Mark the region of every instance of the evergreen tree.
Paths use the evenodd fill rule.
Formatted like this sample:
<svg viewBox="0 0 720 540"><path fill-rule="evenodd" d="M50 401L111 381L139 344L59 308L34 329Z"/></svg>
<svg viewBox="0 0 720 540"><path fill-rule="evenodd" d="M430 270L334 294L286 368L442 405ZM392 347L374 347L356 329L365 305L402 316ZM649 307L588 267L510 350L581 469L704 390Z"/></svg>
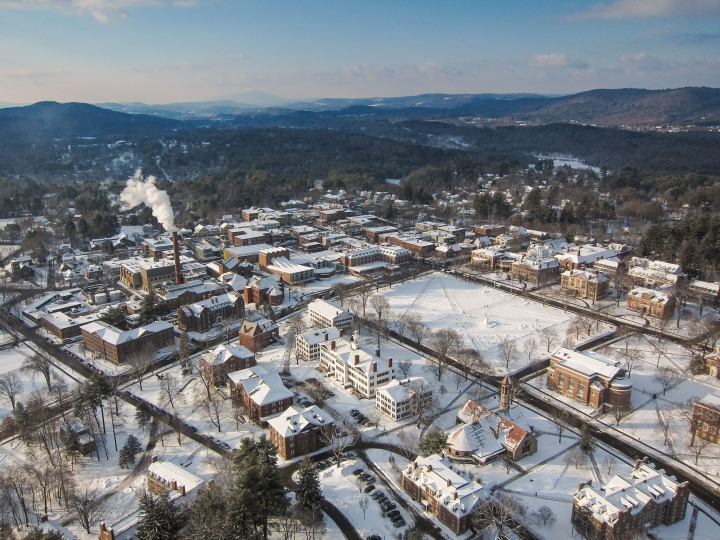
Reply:
<svg viewBox="0 0 720 540"><path fill-rule="evenodd" d="M121 468L125 469L129 469L131 465L134 465L135 461L135 456L125 444L120 450L118 456L118 463Z"/></svg>
<svg viewBox="0 0 720 540"><path fill-rule="evenodd" d="M312 511L316 511L322 502L323 497L316 466L306 455L300 465L298 472L298 482L295 490L296 498L296 504L305 509Z"/></svg>
<svg viewBox="0 0 720 540"><path fill-rule="evenodd" d="M229 512L230 522L234 525L236 535L245 538L261 535L264 540L268 538L268 526L269 518L287 509L287 501L281 477L277 465L276 449L264 433L259 439L254 441L248 438L243 439L239 450L234 457L234 464L237 471L237 479L231 497Z"/></svg>
<svg viewBox="0 0 720 540"><path fill-rule="evenodd" d="M442 452L447 447L447 434L439 428L435 427L427 431L420 441L419 446L420 453L425 456Z"/></svg>
<svg viewBox="0 0 720 540"><path fill-rule="evenodd" d="M121 330L127 330L126 320L127 310L124 305L119 305L108 308L100 318L100 320Z"/></svg>
<svg viewBox="0 0 720 540"><path fill-rule="evenodd" d="M138 313L139 317L139 321L142 326L154 322L159 318L169 313L169 307L163 302L159 302L157 297L155 294L153 289L151 288L149 294L142 300L141 307Z"/></svg>
<svg viewBox="0 0 720 540"><path fill-rule="evenodd" d="M143 402L136 408L135 419L137 422L139 427L144 430L148 427L151 421L152 417L149 409L145 403Z"/></svg>
<svg viewBox="0 0 720 540"><path fill-rule="evenodd" d="M136 454L142 453L142 445L138 439L133 435L129 435L124 446L128 448L132 453L133 456L138 455Z"/></svg>
<svg viewBox="0 0 720 540"><path fill-rule="evenodd" d="M167 491L163 491L159 495L155 496L148 492L142 494L139 501L139 509L140 515L139 522L137 526L137 533L139 540L173 540L178 538L178 533L180 529L180 522L179 511L172 500L170 499Z"/></svg>
<svg viewBox="0 0 720 540"><path fill-rule="evenodd" d="M15 409L13 413L16 428L21 439L25 442L30 438L30 415L22 402L17 402Z"/></svg>

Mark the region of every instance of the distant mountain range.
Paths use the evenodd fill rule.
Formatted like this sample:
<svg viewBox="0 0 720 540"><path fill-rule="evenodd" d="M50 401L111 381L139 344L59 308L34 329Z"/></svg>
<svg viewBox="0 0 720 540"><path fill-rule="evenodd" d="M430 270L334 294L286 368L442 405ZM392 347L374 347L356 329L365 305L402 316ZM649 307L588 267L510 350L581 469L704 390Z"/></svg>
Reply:
<svg viewBox="0 0 720 540"><path fill-rule="evenodd" d="M431 94L404 97L355 99L327 99L262 107L257 102L274 103L283 98L260 93L249 93L223 97L246 98L256 103L241 103L230 99L157 105L138 103L92 105L79 103L40 102L29 106L0 108L0 141L29 141L83 137L127 136L168 132L176 129L204 127L239 128L290 127L354 130L364 125L410 120L456 120L460 118L486 120L495 125L573 123L597 125L601 127L673 125L720 126L720 89L691 87L671 90L640 90L636 89L596 90L565 96L555 97L530 94ZM368 135L374 131L368 127Z"/></svg>
<svg viewBox="0 0 720 540"><path fill-rule="evenodd" d="M603 126L621 126L644 127L659 125L720 125L720 89L689 87L669 90L647 90L633 89L595 90L564 96L548 96L537 94L428 94L404 97L349 99L332 98L293 102L272 95L256 92L223 96L208 101L150 105L139 103L101 103L100 107L133 114L146 114L180 120L209 119L223 121L231 120L233 116L257 116L267 115L275 118L301 111L333 116L363 116L440 119L445 118L474 117L507 124L520 123L541 124L563 122L573 122Z"/></svg>

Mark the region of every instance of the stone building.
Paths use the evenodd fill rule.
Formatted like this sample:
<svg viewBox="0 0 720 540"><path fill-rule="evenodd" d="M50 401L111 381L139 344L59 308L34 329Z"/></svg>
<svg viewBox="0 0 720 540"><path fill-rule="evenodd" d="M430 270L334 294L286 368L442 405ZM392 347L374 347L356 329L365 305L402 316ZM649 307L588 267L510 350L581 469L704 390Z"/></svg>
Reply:
<svg viewBox="0 0 720 540"><path fill-rule="evenodd" d="M671 525L685 518L689 492L688 482L680 482L661 471L657 470L645 460L635 462L635 466L629 477L625 478L617 475L599 489L594 488L591 481L580 484L573 498L573 508L571 518L574 530L587 540L622 540L633 537L634 533L662 525Z"/></svg>
<svg viewBox="0 0 720 540"><path fill-rule="evenodd" d="M605 297L609 292L609 275L595 270L588 269L584 270L570 270L566 271L561 274L561 286L563 290L570 292L581 298L589 299L595 301Z"/></svg>

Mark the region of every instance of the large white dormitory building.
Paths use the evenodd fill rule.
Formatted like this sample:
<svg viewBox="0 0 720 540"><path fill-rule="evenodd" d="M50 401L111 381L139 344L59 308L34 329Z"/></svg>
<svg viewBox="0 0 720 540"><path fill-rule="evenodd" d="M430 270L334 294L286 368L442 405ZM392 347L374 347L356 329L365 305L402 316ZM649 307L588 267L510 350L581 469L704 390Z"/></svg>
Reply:
<svg viewBox="0 0 720 540"><path fill-rule="evenodd" d="M320 299L316 299L308 305L308 311L312 325L319 328L326 328L330 327L341 328L350 328L353 324L353 314L350 312L330 302Z"/></svg>

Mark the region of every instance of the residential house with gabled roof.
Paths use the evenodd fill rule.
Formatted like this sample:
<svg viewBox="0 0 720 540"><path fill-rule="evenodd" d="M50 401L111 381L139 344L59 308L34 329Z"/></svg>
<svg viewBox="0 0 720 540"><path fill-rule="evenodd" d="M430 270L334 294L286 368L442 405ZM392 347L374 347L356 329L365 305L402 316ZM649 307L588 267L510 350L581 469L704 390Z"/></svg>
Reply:
<svg viewBox="0 0 720 540"><path fill-rule="evenodd" d="M229 385L235 398L243 401L247 415L253 422L264 427L267 425L267 421L281 413L293 405L294 393L285 387L279 373L269 372L260 366L255 366L250 368L237 371L228 374Z"/></svg>
<svg viewBox="0 0 720 540"><path fill-rule="evenodd" d="M246 319L242 322L238 333L240 344L255 353L269 345L275 339L279 339L279 328L276 323L271 320L265 318L261 318L253 321Z"/></svg>
<svg viewBox="0 0 720 540"><path fill-rule="evenodd" d="M684 519L689 495L689 482L681 482L661 470L657 470L645 460L635 462L634 468L629 477L614 476L603 486L598 489L592 486L592 481L581 483L573 498L573 507L571 519L574 529L588 540L606 539L611 540L619 540L632 537L634 533L643 531L650 527L673 524Z"/></svg>
<svg viewBox="0 0 720 540"><path fill-rule="evenodd" d="M315 452L329 445L332 440L333 434L334 420L329 414L316 406L300 409L291 406L278 416L267 421L270 431L270 439L277 448L279 456L286 460L305 455Z"/></svg>
<svg viewBox="0 0 720 540"><path fill-rule="evenodd" d="M486 464L507 453L514 461L533 454L537 451L537 440L520 409L512 408L502 411L494 412L484 407L471 399L467 399L457 415L458 426L448 431L447 450L450 456L457 458L468 458L480 464Z"/></svg>
<svg viewBox="0 0 720 540"><path fill-rule="evenodd" d="M220 344L212 350L202 355L202 364L208 380L216 387L224 386L229 373L250 368L256 365L256 360L255 355L244 346L233 346L225 344Z"/></svg>
<svg viewBox="0 0 720 540"><path fill-rule="evenodd" d="M411 498L424 506L426 510L436 516L441 523L457 535L461 535L471 528L474 514L483 505L482 488L479 477L469 480L459 474L448 457L436 454L426 457L418 457L404 468L400 476L400 484L403 489Z"/></svg>

